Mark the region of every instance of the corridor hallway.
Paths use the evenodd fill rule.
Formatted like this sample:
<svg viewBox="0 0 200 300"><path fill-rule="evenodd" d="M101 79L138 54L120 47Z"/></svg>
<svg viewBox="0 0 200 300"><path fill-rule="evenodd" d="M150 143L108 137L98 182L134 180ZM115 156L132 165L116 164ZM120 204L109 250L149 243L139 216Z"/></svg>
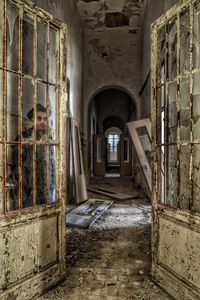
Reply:
<svg viewBox="0 0 200 300"><path fill-rule="evenodd" d="M116 201L103 217L88 230L84 229L70 228L66 229L67 240L66 244L67 250L66 264L67 272L67 277L65 281L58 286L39 298L39 300L90 300L105 300L141 299L164 300L171 299L167 294L151 281L150 272L150 249L151 223L150 202L144 196L140 199L136 199L123 201ZM95 180L91 186L98 184L99 187L110 188L130 194L138 190L133 186L132 179L120 179L101 179ZM100 195L90 194L90 197L99 198L106 198ZM142 196L142 192L138 193Z"/></svg>

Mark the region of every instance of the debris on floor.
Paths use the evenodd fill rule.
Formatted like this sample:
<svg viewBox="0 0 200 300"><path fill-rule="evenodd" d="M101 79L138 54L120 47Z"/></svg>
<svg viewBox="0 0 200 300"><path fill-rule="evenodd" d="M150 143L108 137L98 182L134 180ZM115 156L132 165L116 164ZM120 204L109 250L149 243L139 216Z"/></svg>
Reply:
<svg viewBox="0 0 200 300"><path fill-rule="evenodd" d="M88 228L94 224L102 215L113 203L113 201L106 200L100 199L90 199L81 205L72 210L69 211L66 216L66 224L71 226L75 226L83 228Z"/></svg>
<svg viewBox="0 0 200 300"><path fill-rule="evenodd" d="M151 218L150 205L147 199L142 199L115 201L106 214L102 215L89 229L83 229L75 227L67 227L66 232L66 262L67 276L65 281L38 299L39 300L127 300L131 299L140 300L171 300L172 298L156 285L152 282L151 275ZM128 181L124 180L118 187L122 192L126 192L129 186L128 192L134 192L134 189L128 185ZM99 187L105 188L108 185L102 184Z"/></svg>

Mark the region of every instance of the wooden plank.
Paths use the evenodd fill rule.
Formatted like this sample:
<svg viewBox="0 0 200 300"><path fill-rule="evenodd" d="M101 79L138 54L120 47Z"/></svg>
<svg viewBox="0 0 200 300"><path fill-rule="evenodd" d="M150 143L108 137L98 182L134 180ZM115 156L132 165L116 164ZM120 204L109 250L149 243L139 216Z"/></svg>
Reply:
<svg viewBox="0 0 200 300"><path fill-rule="evenodd" d="M84 203L68 213L67 213L66 217L66 221L67 225L80 227L83 228L88 228L96 222L101 216L113 203L113 201L106 200L100 199L90 199Z"/></svg>
<svg viewBox="0 0 200 300"><path fill-rule="evenodd" d="M130 195L131 194L126 194L118 192L108 189L101 188L95 187L93 188L88 188L88 191L98 194L110 197L110 198L118 200L126 200L130 199L139 198L141 197L141 193L136 192Z"/></svg>

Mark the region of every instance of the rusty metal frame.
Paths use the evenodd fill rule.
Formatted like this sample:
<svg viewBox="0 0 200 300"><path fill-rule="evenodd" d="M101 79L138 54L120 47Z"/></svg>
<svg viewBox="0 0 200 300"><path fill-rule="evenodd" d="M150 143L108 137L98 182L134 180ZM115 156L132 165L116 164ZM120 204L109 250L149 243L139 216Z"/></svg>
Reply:
<svg viewBox="0 0 200 300"><path fill-rule="evenodd" d="M3 145L3 158L4 163L3 172L3 201L2 221L8 219L10 220L14 217L22 217L27 214L36 212L41 214L48 208L54 207L55 209L59 209L62 202L63 184L64 181L62 177L61 160L65 158L63 151L65 146L65 139L62 139L62 127L65 123L66 111L65 99L67 86L65 82L66 62L66 51L65 47L66 33L66 25L28 0L9 0L13 4L19 8L19 49L18 54L19 62L18 71L8 69L6 63L6 16L6 6L7 0L1 0L3 4L2 32L3 42L3 63L0 67L0 71L2 71L3 103L4 118L3 119L3 138L0 144ZM48 155L49 147L55 147L57 156L56 163L56 203L49 204L47 196L45 205L36 206L36 151L37 145L44 145L46 148L46 177L47 181L46 186L46 193L48 196ZM46 88L47 125L47 132L49 129L49 122L48 113L50 108L49 91L51 85L55 91L55 98L56 118L55 123L56 137L55 141L46 140L45 142L40 142L36 140L36 116L37 94L37 83L43 83ZM15 145L18 147L19 173L19 183L18 210L8 212L7 208L6 192L7 160L7 145ZM19 79L18 88L18 141L11 141L7 140L7 87L6 82L7 74L13 74L17 75ZM22 105L23 97L22 93L23 79L33 80L34 86L33 104L34 110L34 141L22 141ZM23 145L32 145L34 150L33 163L33 207L30 207L22 209L22 149ZM33 75L24 74L22 68L22 24L24 11L32 16L33 24ZM46 72L47 76L45 80L37 77L37 21L38 19L47 25L47 43ZM58 56L56 64L56 83L49 82L49 49L50 45L49 38L49 29L50 27L56 31L56 49Z"/></svg>

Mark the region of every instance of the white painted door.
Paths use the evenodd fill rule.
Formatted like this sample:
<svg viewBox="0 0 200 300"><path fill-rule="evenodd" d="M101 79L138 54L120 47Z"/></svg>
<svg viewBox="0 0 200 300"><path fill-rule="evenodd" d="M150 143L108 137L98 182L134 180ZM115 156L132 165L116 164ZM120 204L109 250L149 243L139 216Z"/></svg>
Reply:
<svg viewBox="0 0 200 300"><path fill-rule="evenodd" d="M200 87L200 30L200 1L181 1L153 24L152 31L152 148L153 155L152 188L153 219L152 250L152 274L157 283L176 299L200 299L200 189Z"/></svg>
<svg viewBox="0 0 200 300"><path fill-rule="evenodd" d="M65 277L65 206L63 190L65 186L63 174L65 174L65 141L63 137L67 136L65 130L66 103L63 103L65 91L65 84L62 79L65 68L64 50L65 36L65 28L63 24L33 4L29 1L14 1L0 0L0 7L1 16L0 25L0 254L0 300L7 300L14 299L19 300L32 299L60 281Z"/></svg>

